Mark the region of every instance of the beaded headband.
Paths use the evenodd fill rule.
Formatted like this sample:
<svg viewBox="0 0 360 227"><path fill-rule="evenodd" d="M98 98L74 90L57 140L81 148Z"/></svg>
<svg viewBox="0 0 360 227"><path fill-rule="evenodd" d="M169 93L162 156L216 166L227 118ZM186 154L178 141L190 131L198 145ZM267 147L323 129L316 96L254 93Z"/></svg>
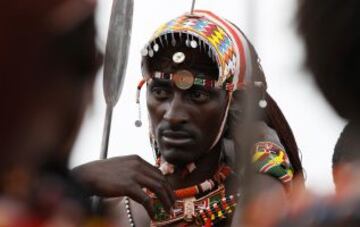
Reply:
<svg viewBox="0 0 360 227"><path fill-rule="evenodd" d="M175 86L182 90L186 90L191 88L194 85L200 86L208 89L216 87L215 82L216 84L216 80L208 79L204 79L200 77L194 76L190 71L186 70L179 70L178 72L172 73L154 72L153 76L151 77L158 79L172 80L175 85ZM230 91L232 91L233 87L231 83L226 83L225 86L225 90Z"/></svg>

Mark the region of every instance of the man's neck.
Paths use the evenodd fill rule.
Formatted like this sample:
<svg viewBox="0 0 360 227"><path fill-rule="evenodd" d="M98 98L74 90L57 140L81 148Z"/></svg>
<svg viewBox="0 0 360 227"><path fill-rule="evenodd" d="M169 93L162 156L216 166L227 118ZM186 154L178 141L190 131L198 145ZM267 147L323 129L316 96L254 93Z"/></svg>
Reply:
<svg viewBox="0 0 360 227"><path fill-rule="evenodd" d="M195 162L196 167L194 171L185 175L184 174L184 168L175 168L174 174L167 176L168 180L175 190L176 189L192 186L203 182L208 179L212 178L215 173L218 169L221 156L220 157L221 151L221 147L220 143L210 151L204 155L200 159Z"/></svg>

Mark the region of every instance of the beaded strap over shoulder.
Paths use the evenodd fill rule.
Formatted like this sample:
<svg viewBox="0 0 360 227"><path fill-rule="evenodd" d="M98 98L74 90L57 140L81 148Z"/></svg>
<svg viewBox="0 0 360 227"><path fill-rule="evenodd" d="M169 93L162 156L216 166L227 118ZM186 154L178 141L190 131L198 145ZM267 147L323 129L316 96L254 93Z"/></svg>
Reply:
<svg viewBox="0 0 360 227"><path fill-rule="evenodd" d="M293 175L294 171L287 155L284 149L278 145L272 142L267 141L265 142L260 142L256 143L253 150L252 161L259 173L267 174L280 180L283 184L287 184L293 179Z"/></svg>

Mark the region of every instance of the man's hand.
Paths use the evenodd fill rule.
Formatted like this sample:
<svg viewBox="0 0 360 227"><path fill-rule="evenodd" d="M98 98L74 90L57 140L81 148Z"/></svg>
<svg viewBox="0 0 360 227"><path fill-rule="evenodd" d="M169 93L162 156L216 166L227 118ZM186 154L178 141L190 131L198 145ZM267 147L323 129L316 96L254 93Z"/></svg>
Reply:
<svg viewBox="0 0 360 227"><path fill-rule="evenodd" d="M152 218L154 214L150 197L142 190L146 188L155 193L162 203L167 211L170 211L175 201L175 195L169 184L159 170L136 155L131 155L102 160L94 161L80 166L73 169L73 174L91 190L94 195L105 197L115 197L126 196L143 205Z"/></svg>

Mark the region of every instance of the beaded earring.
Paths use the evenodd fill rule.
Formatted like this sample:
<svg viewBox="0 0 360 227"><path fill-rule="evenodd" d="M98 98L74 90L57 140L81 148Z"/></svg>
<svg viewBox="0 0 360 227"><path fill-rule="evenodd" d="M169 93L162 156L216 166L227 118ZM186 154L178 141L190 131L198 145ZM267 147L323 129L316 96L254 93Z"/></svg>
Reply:
<svg viewBox="0 0 360 227"><path fill-rule="evenodd" d="M140 99L140 95L141 89L145 82L145 81L143 78L139 83L137 87L136 99L136 103L138 110L138 118L135 122L135 126L137 127L141 127L142 126L141 115L141 110Z"/></svg>

